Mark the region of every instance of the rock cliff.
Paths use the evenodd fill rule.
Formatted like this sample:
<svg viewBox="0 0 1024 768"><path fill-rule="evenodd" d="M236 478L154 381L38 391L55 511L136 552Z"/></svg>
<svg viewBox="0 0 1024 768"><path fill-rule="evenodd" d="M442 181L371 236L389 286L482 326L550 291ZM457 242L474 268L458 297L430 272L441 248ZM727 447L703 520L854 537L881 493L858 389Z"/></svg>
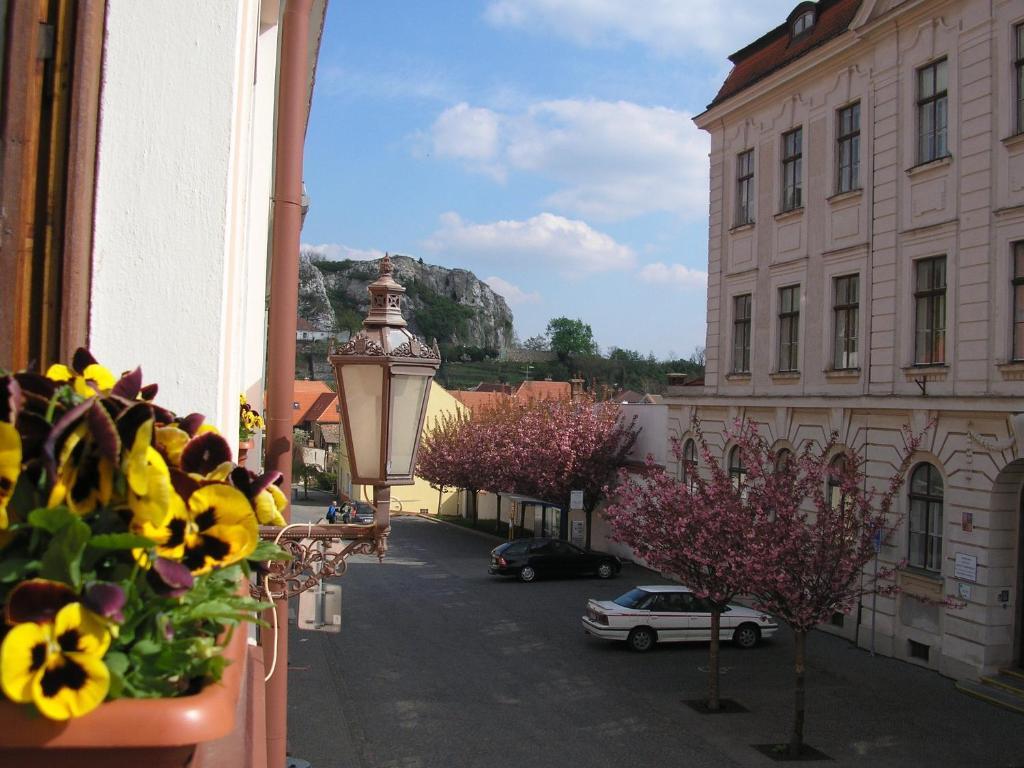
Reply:
<svg viewBox="0 0 1024 768"><path fill-rule="evenodd" d="M505 300L468 270L444 268L404 256L392 256L395 279L407 289L402 311L412 331L429 342L433 337L444 347L473 347L499 354L509 350L513 340L513 315ZM299 315L324 331L354 331L360 328L369 306L368 284L377 278L377 261L321 261L304 252L300 260Z"/></svg>

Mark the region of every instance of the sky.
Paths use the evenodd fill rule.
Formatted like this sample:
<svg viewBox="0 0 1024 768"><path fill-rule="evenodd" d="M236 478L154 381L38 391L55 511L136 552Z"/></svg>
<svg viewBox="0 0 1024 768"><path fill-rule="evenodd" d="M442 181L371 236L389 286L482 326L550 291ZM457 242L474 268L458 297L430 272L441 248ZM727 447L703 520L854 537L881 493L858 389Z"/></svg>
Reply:
<svg viewBox="0 0 1024 768"><path fill-rule="evenodd" d="M691 121L712 99L730 69L727 56L784 21L797 0L432 0L428 2L330 0L306 142L305 180L312 203L302 234L303 244L330 259L374 259L387 252L422 258L428 263L468 269L507 299L521 340L543 333L550 319L566 315L589 324L603 353L616 346L661 358L687 357L705 341L709 140Z"/></svg>

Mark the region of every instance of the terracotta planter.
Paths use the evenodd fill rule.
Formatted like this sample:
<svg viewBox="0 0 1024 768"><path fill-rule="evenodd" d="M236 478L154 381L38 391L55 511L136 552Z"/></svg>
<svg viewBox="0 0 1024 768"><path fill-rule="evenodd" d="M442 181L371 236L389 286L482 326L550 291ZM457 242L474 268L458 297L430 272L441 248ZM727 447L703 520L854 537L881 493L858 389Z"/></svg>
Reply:
<svg viewBox="0 0 1024 768"><path fill-rule="evenodd" d="M230 733L235 725L236 708L241 688L247 639L245 625L240 625L224 652L229 661L221 681L192 696L166 699L121 699L103 704L88 715L61 724L31 713L31 709L0 699L0 768L37 765L49 768L88 768L93 765L108 768L182 768L193 765L197 745L218 739Z"/></svg>
<svg viewBox="0 0 1024 768"><path fill-rule="evenodd" d="M237 464L244 466L245 465L247 456L249 451L253 446L253 441L249 439L239 441L238 450Z"/></svg>

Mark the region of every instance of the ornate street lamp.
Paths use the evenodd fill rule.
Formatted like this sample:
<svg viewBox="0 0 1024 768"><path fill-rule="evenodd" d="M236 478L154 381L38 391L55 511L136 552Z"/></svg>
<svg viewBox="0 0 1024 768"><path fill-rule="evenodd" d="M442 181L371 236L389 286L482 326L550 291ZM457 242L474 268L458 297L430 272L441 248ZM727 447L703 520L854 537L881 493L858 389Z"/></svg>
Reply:
<svg viewBox="0 0 1024 768"><path fill-rule="evenodd" d="M380 261L378 279L369 285L370 308L361 331L328 356L336 374L345 438L353 482L372 485L374 490L375 525L382 534L389 526L390 486L413 484L418 444L425 416L430 384L440 364L440 356L436 341L429 347L407 330L400 305L405 289L394 280L391 260L387 254Z"/></svg>

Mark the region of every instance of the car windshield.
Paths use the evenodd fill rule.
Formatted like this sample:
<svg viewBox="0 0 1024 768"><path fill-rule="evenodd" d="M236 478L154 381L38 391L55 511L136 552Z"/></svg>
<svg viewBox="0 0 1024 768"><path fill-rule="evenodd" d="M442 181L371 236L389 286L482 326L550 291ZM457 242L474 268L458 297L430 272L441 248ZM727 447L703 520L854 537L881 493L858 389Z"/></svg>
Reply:
<svg viewBox="0 0 1024 768"><path fill-rule="evenodd" d="M635 609L643 607L651 599L651 594L644 590L636 588L615 599L613 602L621 607Z"/></svg>

